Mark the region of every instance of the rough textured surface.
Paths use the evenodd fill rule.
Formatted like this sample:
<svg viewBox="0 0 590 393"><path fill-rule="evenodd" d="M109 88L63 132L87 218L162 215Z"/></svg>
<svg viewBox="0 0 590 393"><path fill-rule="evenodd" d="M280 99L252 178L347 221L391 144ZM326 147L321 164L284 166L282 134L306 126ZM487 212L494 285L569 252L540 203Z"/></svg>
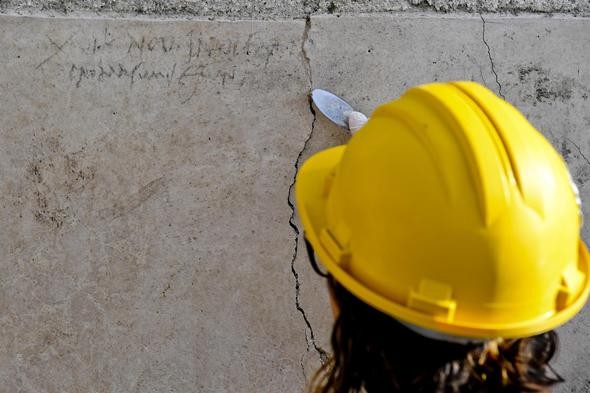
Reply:
<svg viewBox="0 0 590 393"><path fill-rule="evenodd" d="M299 359L306 344L302 323L294 305L294 283L289 263L294 247L287 196L295 170L293 164L302 147L312 118L305 93L310 89L307 67L300 51L304 22L262 23L155 23L96 20L62 20L1 17L0 22L0 141L0 242L2 249L0 288L0 392L246 392L251 391L286 392L304 384Z"/></svg>
<svg viewBox="0 0 590 393"><path fill-rule="evenodd" d="M172 0L168 1L156 0L0 0L0 11L12 11L21 13L40 12L47 14L65 14L81 11L115 14L136 14L160 16L166 15L235 18L301 18L308 15L327 14L347 14L401 11L418 11L431 10L437 12L445 12L464 11L473 13L480 12L500 12L517 13L522 12L545 13L568 13L576 15L587 15L590 11L590 2L586 0L283 0L258 0L254 1L236 0Z"/></svg>
<svg viewBox="0 0 590 393"><path fill-rule="evenodd" d="M296 167L315 150L346 142L347 135L311 110L306 96L311 86L333 90L368 114L382 101L394 98L411 85L435 80L470 79L484 83L518 106L565 156L586 200L590 200L589 103L590 20L584 19L402 16L313 17L308 21L258 22L212 22L0 17L0 236L3 254L0 270L0 392L252 392L299 392L328 349L330 314L323 280L315 275L304 258L297 219L288 199ZM555 391L585 393L590 385L589 330L588 308L561 331L562 343L557 368L569 381Z"/></svg>

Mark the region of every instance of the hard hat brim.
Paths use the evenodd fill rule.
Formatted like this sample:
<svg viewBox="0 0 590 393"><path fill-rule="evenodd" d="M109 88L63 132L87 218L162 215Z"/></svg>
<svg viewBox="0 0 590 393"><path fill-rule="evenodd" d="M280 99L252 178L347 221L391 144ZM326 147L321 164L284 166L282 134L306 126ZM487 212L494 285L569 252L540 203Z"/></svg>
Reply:
<svg viewBox="0 0 590 393"><path fill-rule="evenodd" d="M320 233L326 226L327 181L337 167L347 146L337 146L315 154L304 163L297 174L295 189L296 203L299 216L305 230L305 235L313 247L321 262L335 279L354 295L369 305L394 318L428 329L454 336L481 339L526 337L542 333L563 325L582 309L590 293L590 260L587 248L583 241L579 241L578 267L585 275L586 281L577 297L564 309L535 319L500 325L485 324L485 320L467 324L462 322L439 320L408 307L404 304L389 299L370 289L340 266L331 257L320 241Z"/></svg>

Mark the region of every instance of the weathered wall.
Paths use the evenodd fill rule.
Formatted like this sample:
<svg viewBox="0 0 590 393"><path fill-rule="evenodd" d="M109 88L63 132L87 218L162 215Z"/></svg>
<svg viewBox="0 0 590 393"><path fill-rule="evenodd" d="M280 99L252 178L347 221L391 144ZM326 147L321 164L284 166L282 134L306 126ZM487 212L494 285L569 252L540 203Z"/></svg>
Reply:
<svg viewBox="0 0 590 393"><path fill-rule="evenodd" d="M171 0L167 1L155 0L0 0L0 10L22 12L20 13L39 12L47 14L66 14L81 11L120 14L136 14L160 16L169 15L190 17L195 16L234 18L301 18L308 15L327 14L349 14L400 11L423 11L428 10L445 13L458 11L474 13L479 12L499 12L518 13L523 12L546 13L567 13L575 15L588 15L590 11L590 3L586 0L257 0L253 1L239 0Z"/></svg>
<svg viewBox="0 0 590 393"><path fill-rule="evenodd" d="M152 23L125 21L28 19L0 18L0 141L0 243L2 247L0 298L0 392L180 392L260 391L286 392L303 383L298 359L306 340L293 303L294 289L289 262L294 244L287 198L294 171L293 164L312 119L305 94L310 88L308 70L301 55L302 22L262 23Z"/></svg>
<svg viewBox="0 0 590 393"><path fill-rule="evenodd" d="M307 95L312 86L333 90L369 114L379 103L397 96L413 84L435 80L470 79L482 82L518 106L564 155L585 199L590 200L589 126L590 52L590 20L582 18L443 17L386 15L359 17L314 17L310 20L267 22L152 21L123 19L0 17L0 242L3 253L0 272L0 392L299 392L319 362L321 353L328 348L330 316L323 283L309 268L297 239L298 223L289 198L296 167L314 151L347 141L345 133L310 111ZM590 385L589 323L588 308L562 330L562 347L556 367L568 380L557 392L587 392Z"/></svg>

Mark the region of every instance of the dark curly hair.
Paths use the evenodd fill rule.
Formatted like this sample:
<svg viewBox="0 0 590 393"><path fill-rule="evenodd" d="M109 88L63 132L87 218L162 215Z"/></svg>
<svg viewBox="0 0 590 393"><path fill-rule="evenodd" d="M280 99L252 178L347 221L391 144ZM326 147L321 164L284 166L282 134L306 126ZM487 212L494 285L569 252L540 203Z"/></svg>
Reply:
<svg viewBox="0 0 590 393"><path fill-rule="evenodd" d="M394 392L413 393L463 393L467 392L492 393L548 392L549 387L564 380L548 365L557 350L557 334L553 331L525 338L488 341L484 344L459 344L430 339L418 334L387 315L369 306L354 296L330 276L328 276L330 290L339 310L333 329L331 340L333 355L317 372L311 384L311 391L315 393L390 393Z"/></svg>

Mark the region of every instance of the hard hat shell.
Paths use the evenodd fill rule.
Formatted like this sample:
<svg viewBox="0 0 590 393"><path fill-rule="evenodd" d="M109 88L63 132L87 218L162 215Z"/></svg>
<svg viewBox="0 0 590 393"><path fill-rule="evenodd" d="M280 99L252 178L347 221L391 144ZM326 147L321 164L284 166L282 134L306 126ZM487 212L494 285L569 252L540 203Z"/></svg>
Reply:
<svg viewBox="0 0 590 393"><path fill-rule="evenodd" d="M408 90L402 97L379 107L366 124L347 144L319 152L305 162L296 178L296 203L306 236L322 262L335 279L361 300L395 318L413 325L454 336L477 338L524 337L550 330L568 321L584 306L590 290L588 250L580 237L581 214L566 164L545 138L512 106L481 85L471 82L451 82L421 85Z"/></svg>

